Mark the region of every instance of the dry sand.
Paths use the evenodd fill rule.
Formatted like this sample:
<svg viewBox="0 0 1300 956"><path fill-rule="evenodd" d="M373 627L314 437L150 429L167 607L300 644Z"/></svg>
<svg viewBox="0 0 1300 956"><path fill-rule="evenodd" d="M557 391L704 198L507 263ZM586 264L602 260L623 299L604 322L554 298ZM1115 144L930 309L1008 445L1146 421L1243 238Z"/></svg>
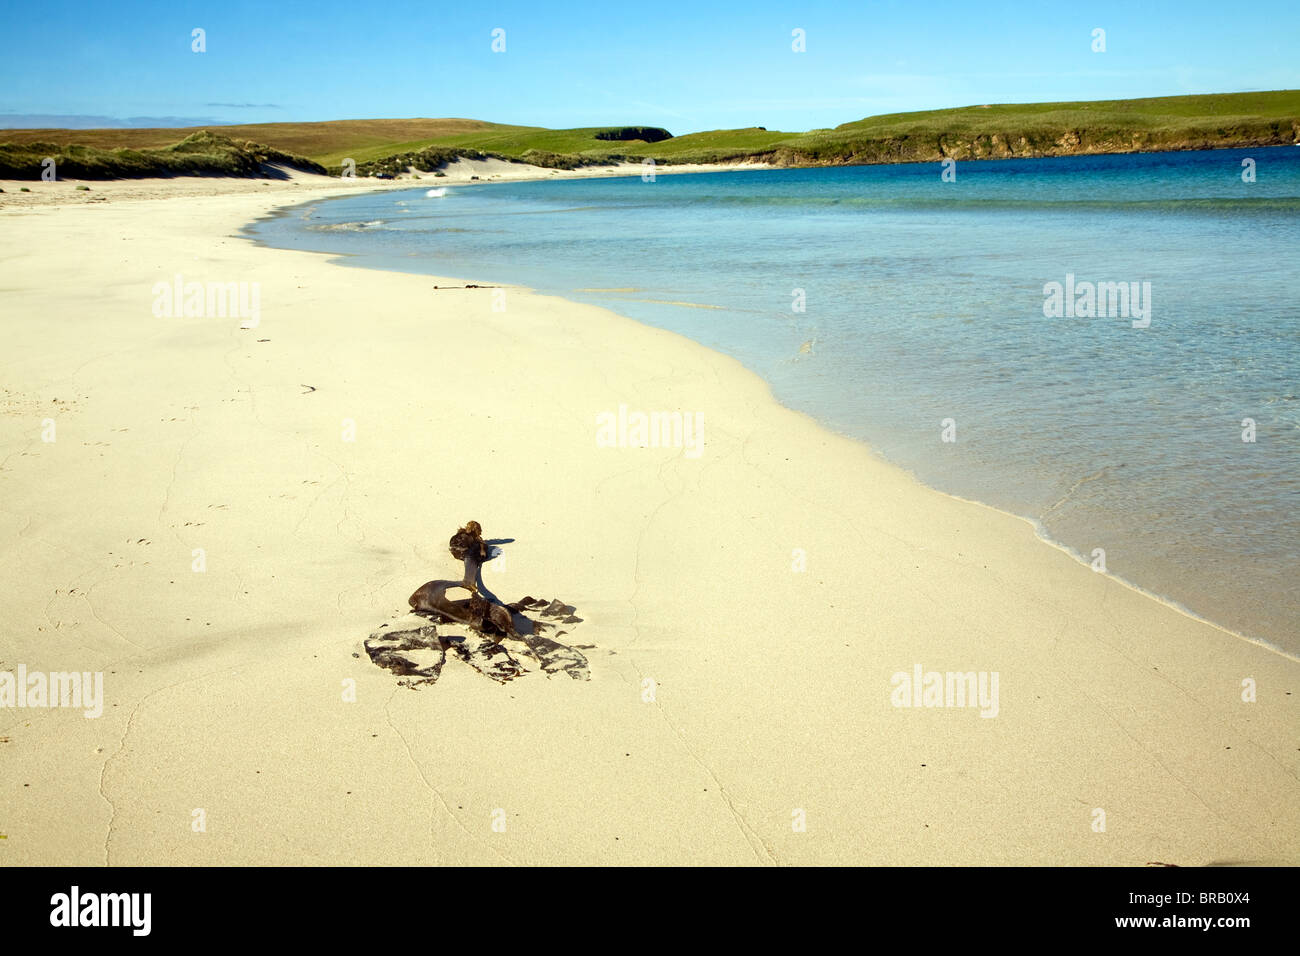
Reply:
<svg viewBox="0 0 1300 956"><path fill-rule="evenodd" d="M1177 864L1300 862L1300 664L1181 614L1037 540L1028 522L927 489L856 444L775 403L764 383L724 355L600 309L508 288L499 313L495 289L438 289L454 281L342 268L321 255L256 247L237 233L252 217L341 183L182 181L35 186L19 205L8 182L0 202L4 350L0 360L0 671L105 671L104 716L67 709L0 709L0 864L608 863ZM363 638L406 610L406 596L427 578L456 576L446 539L468 518L512 542L483 578L501 597L559 597L577 607L592 679L531 673L501 685L452 660L436 684L409 690L360 652ZM236 318L155 318L153 286L180 273L189 281L261 283L261 324L242 331ZM598 447L595 418L617 408L702 414L704 450ZM892 674L924 670L998 672L998 711L892 706ZM1242 701L1245 678L1257 683L1258 702Z"/></svg>

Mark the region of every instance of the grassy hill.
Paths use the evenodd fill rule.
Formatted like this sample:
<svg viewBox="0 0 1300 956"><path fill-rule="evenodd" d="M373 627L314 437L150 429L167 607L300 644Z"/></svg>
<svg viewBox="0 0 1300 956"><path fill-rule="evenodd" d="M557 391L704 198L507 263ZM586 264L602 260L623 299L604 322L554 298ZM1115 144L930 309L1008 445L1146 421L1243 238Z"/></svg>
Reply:
<svg viewBox="0 0 1300 956"><path fill-rule="evenodd" d="M941 158L992 158L1289 144L1300 138L1300 90L1166 97L1129 100L991 105L877 116L773 144L771 159L793 164L857 163L937 160Z"/></svg>
<svg viewBox="0 0 1300 956"><path fill-rule="evenodd" d="M794 133L755 128L701 132L675 137L653 127L595 127L559 130L458 119L347 120L315 123L281 123L218 127L216 133L250 152L276 153L338 172L345 157L355 160L360 175L414 168L435 169L457 155L494 156L561 168L649 157L664 163L758 160L783 165L828 165L1039 156L1289 144L1300 141L1300 90L1102 101L987 105L869 117L828 130ZM204 148L220 161L210 172L248 167L247 157L196 145L192 129L113 129L109 130L0 130L0 163L24 150L65 150L59 169L74 177L68 162L83 161L102 174L117 162L118 175L155 175L137 171L169 159L188 172ZM175 154L187 143L191 158ZM74 149L99 150L80 156Z"/></svg>
<svg viewBox="0 0 1300 956"><path fill-rule="evenodd" d="M440 137L479 131L523 129L484 121L450 118L446 119L406 119L344 120L309 123L270 123L207 127L116 129L24 129L0 130L0 141L23 146L38 142L114 149L119 148L136 149L159 148L174 144L188 136L209 129L231 139L263 143L288 153L306 156L324 165L335 164L347 155L362 160L356 153L377 149L391 153L426 144Z"/></svg>

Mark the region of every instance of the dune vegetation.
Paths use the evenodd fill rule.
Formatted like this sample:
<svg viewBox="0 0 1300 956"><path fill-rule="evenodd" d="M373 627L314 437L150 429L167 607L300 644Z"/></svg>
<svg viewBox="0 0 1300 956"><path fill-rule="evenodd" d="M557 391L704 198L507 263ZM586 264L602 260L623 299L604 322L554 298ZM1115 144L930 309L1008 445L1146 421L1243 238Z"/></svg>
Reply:
<svg viewBox="0 0 1300 956"><path fill-rule="evenodd" d="M195 175L253 177L276 177L284 174L276 167L288 167L324 175L325 168L311 159L247 141L239 141L208 131L199 131L170 146L140 149L61 144L52 142L0 143L0 179L40 180L48 158L54 160L55 175L62 179L90 179L94 180Z"/></svg>

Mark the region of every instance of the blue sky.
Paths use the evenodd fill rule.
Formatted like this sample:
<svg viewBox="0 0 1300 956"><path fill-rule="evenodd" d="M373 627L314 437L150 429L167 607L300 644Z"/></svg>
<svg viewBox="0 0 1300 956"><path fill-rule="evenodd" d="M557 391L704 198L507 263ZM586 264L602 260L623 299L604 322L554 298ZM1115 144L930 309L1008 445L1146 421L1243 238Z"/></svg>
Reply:
<svg viewBox="0 0 1300 956"><path fill-rule="evenodd" d="M765 2L572 2L355 3L227 0L217 3L39 1L7 15L0 36L0 125L170 125L399 117L461 117L553 127L629 124L661 125L678 134L706 129L756 126L795 131L832 126L880 113L998 102L1093 99L1300 87L1300 4L1297 0L1145 2ZM205 29L207 52L191 52L191 29ZM1093 28L1106 30L1106 53L1091 51ZM792 29L805 30L807 52L792 52ZM505 29L505 53L491 51L493 28Z"/></svg>

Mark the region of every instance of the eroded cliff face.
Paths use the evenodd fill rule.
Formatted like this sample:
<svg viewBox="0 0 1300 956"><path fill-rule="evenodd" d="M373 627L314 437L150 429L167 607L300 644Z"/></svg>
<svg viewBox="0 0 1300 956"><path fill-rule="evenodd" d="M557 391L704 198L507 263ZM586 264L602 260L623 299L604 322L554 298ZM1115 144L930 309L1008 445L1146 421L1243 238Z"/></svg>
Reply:
<svg viewBox="0 0 1300 956"><path fill-rule="evenodd" d="M781 148L760 156L749 157L784 166L860 165L867 164L940 161L946 158L958 160L1022 158L1291 145L1300 143L1300 118L1240 126L1231 125L1192 132L1172 132L1141 130L1094 130L1082 128L963 135L959 133L925 137L909 134L868 138L848 146L838 144L824 148Z"/></svg>

